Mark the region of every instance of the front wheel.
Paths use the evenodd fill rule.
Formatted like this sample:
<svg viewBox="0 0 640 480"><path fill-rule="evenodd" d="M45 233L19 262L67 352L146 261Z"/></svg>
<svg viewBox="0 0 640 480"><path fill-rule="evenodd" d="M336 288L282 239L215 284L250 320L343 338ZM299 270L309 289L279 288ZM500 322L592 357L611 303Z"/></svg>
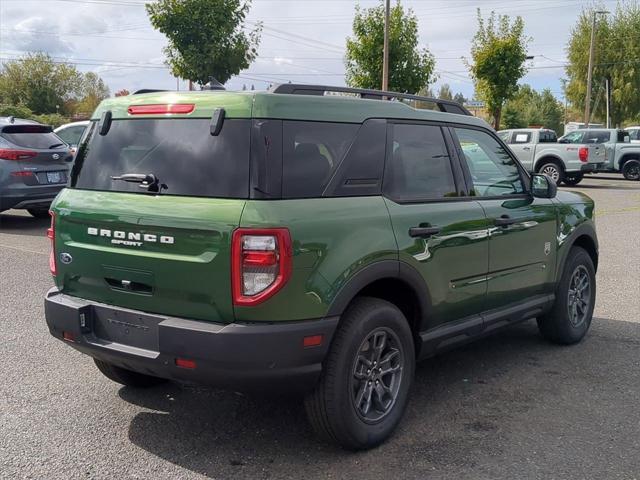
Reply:
<svg viewBox="0 0 640 480"><path fill-rule="evenodd" d="M415 367L415 352L412 334L406 318L396 306L384 300L364 297L355 300L345 313L331 345L319 384L305 400L305 408L310 422L316 432L326 440L352 450L360 450L373 447L381 443L390 436L401 419L407 404Z"/></svg>
<svg viewBox="0 0 640 480"><path fill-rule="evenodd" d="M555 183L559 185L564 179L564 173L561 167L557 163L549 162L544 164L538 169L538 173L542 173L542 174L546 175L555 181Z"/></svg>
<svg viewBox="0 0 640 480"><path fill-rule="evenodd" d="M625 179L635 181L640 180L640 160L629 160L624 164L622 169L622 173Z"/></svg>
<svg viewBox="0 0 640 480"><path fill-rule="evenodd" d="M586 334L591 324L596 296L596 281L594 264L589 254L583 249L579 247L573 247L569 253L560 282L557 287L555 303L551 311L537 319L538 326L541 333L547 340L561 344L573 344L579 342Z"/></svg>
<svg viewBox="0 0 640 480"><path fill-rule="evenodd" d="M574 186L580 183L583 179L584 178L582 174L565 174L564 178L563 183L568 186Z"/></svg>

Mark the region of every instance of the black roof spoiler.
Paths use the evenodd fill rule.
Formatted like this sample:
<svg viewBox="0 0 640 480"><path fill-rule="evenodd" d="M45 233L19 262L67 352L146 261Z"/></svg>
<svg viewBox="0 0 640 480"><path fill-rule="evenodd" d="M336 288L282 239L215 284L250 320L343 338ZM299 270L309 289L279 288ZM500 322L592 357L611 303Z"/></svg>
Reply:
<svg viewBox="0 0 640 480"><path fill-rule="evenodd" d="M361 98L365 99L384 100L408 100L428 102L436 105L441 112L460 114L472 116L472 114L462 105L454 101L403 93L377 90L335 86L315 85L297 84L287 83L274 86L269 91L278 94L316 95L321 96L331 92L340 93L347 93L357 95Z"/></svg>

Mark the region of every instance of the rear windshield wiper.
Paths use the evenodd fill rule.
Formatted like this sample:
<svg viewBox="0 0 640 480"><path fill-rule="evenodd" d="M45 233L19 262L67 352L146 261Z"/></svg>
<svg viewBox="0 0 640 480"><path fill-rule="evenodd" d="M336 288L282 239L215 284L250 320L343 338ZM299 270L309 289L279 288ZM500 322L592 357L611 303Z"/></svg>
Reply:
<svg viewBox="0 0 640 480"><path fill-rule="evenodd" d="M168 188L166 184L160 184L158 178L153 174L142 174L131 173L118 176L111 176L111 179L115 181L118 180L133 183L140 183L139 188L147 188L148 191L153 192L159 192L163 189L167 189Z"/></svg>
<svg viewBox="0 0 640 480"><path fill-rule="evenodd" d="M56 143L56 144L49 146L48 149L51 149L66 145L65 143Z"/></svg>

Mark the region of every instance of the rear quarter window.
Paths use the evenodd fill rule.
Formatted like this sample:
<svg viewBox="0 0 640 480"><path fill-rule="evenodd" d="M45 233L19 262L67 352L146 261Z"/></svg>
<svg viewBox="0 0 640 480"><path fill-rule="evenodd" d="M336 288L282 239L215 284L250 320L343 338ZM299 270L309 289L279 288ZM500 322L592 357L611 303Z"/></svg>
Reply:
<svg viewBox="0 0 640 480"><path fill-rule="evenodd" d="M249 179L250 119L226 119L219 136L210 135L210 119L135 119L131 120L114 120L108 133L104 136L98 135L97 126L94 121L79 150L71 175L71 187L83 189L137 193L148 193L137 184L114 180L110 177L130 173L155 175L161 184L167 185L160 193L170 195L231 198L248 198Z"/></svg>

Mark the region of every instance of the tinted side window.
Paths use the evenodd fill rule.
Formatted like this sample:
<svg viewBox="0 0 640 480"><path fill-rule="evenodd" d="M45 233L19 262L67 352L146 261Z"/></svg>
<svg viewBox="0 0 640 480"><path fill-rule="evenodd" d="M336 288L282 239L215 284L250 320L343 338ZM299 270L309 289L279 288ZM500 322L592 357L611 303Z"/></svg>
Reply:
<svg viewBox="0 0 640 480"><path fill-rule="evenodd" d="M56 133L62 140L68 144L73 145L77 145L85 129L85 126L72 126L74 127L69 127Z"/></svg>
<svg viewBox="0 0 640 480"><path fill-rule="evenodd" d="M541 131L539 135L539 143L554 143L557 141L557 137L555 133L552 131Z"/></svg>
<svg viewBox="0 0 640 480"><path fill-rule="evenodd" d="M582 143L592 143L596 144L605 143L609 141L610 137L610 132L598 132L588 131L585 133Z"/></svg>
<svg viewBox="0 0 640 480"><path fill-rule="evenodd" d="M390 147L390 156L387 160L385 170L384 189L386 194L391 198L406 201L415 201L456 196L456 188L449 156L441 129L437 126L428 125L394 124L392 128L392 143Z"/></svg>
<svg viewBox="0 0 640 480"><path fill-rule="evenodd" d="M640 129L632 129L627 132L629 135L631 140L636 140L640 139L639 135L640 133Z"/></svg>
<svg viewBox="0 0 640 480"><path fill-rule="evenodd" d="M335 170L341 161L355 137L360 125L354 124L296 121L284 121L282 128L282 153L283 157L282 176L282 198L297 198L320 197Z"/></svg>
<svg viewBox="0 0 640 480"><path fill-rule="evenodd" d="M584 132L579 131L575 131L565 135L563 138L563 142L566 143L582 143L582 139L584 134Z"/></svg>
<svg viewBox="0 0 640 480"><path fill-rule="evenodd" d="M525 191L518 166L501 145L489 134L479 130L460 128L454 128L472 178L473 186L473 195L482 196L495 196L519 194L524 193Z"/></svg>

